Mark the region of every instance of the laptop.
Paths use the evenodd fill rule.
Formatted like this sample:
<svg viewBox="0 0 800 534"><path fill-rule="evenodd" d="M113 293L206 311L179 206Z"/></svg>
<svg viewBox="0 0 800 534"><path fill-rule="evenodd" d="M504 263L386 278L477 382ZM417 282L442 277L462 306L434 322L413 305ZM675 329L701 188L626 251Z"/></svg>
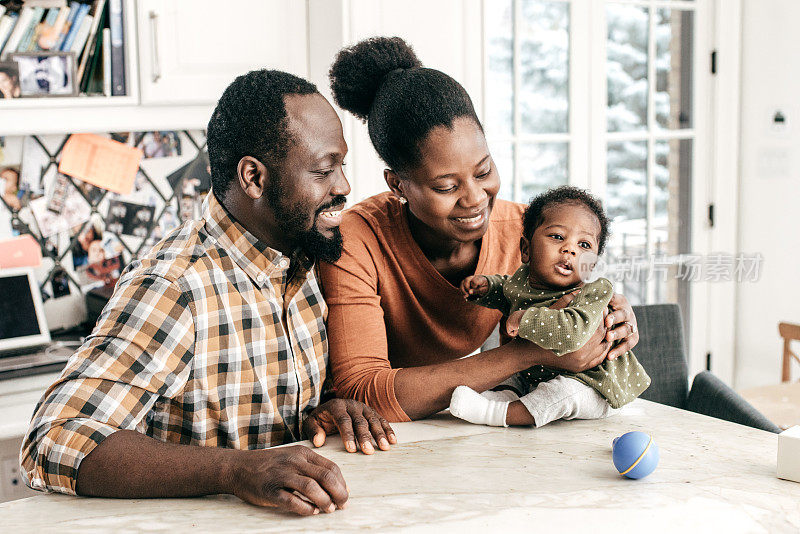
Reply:
<svg viewBox="0 0 800 534"><path fill-rule="evenodd" d="M0 372L10 371L48 365L66 361L66 358L53 356L42 350L50 344L51 340L45 316L41 294L36 278L32 269L17 268L19 269L0 269Z"/></svg>

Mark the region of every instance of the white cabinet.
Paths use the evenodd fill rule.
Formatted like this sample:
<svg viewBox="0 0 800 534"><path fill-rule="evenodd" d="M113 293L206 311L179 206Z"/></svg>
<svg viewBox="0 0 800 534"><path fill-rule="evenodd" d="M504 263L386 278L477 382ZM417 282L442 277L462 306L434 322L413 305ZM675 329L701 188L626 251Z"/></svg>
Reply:
<svg viewBox="0 0 800 534"><path fill-rule="evenodd" d="M228 84L237 76L253 69L264 68L284 70L304 77L308 75L306 16L307 2L294 0L239 0L223 2L216 0L139 0L137 4L139 59L140 96L142 104L193 104L214 103Z"/></svg>

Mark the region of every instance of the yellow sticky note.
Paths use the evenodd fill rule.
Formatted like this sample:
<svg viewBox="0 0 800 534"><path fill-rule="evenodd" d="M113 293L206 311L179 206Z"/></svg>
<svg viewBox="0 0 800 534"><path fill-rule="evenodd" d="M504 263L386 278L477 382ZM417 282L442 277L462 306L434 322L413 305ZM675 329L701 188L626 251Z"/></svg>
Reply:
<svg viewBox="0 0 800 534"><path fill-rule="evenodd" d="M62 150L58 171L98 187L122 194L128 194L132 191L139 164L143 155L141 150L94 134L72 134Z"/></svg>

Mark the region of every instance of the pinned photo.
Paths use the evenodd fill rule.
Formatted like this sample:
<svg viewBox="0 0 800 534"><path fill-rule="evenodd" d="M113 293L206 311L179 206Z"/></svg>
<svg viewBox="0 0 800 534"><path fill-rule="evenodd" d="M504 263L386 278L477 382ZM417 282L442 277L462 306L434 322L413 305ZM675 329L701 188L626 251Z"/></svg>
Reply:
<svg viewBox="0 0 800 534"><path fill-rule="evenodd" d="M21 96L19 76L19 69L16 62L0 62L0 99L6 99L17 98Z"/></svg>
<svg viewBox="0 0 800 534"><path fill-rule="evenodd" d="M177 191L180 186L182 192L184 189L184 185L188 183L196 191L200 193L204 193L210 190L211 186L210 166L207 152L202 151L191 161L187 163L168 175L166 179L172 189Z"/></svg>
<svg viewBox="0 0 800 534"><path fill-rule="evenodd" d="M56 166L51 164L50 157L45 150L33 136L26 136L23 141L21 161L21 172L19 184L19 189L28 193L34 198L44 195L45 191L45 184L49 183L55 175L57 171Z"/></svg>
<svg viewBox="0 0 800 534"><path fill-rule="evenodd" d="M172 157L182 155L180 137L178 131L154 131L152 132L139 132L136 137L137 141L136 146L139 146L143 151L145 158L151 158Z"/></svg>
<svg viewBox="0 0 800 534"><path fill-rule="evenodd" d="M63 209L67 197L73 189L67 176L57 173L55 181L52 187L52 191L48 198L47 209L55 213L61 213Z"/></svg>
<svg viewBox="0 0 800 534"><path fill-rule="evenodd" d="M20 173L18 168L12 167L0 168L0 195L7 207L14 211L18 211L22 206L20 190Z"/></svg>
<svg viewBox="0 0 800 534"><path fill-rule="evenodd" d="M71 251L72 253L73 267L77 269L90 263L94 263L100 261L105 258L104 249L102 243L103 235L102 222L97 215L91 217L91 222L83 229L76 239Z"/></svg>
<svg viewBox="0 0 800 534"><path fill-rule="evenodd" d="M70 96L77 94L75 79L75 58L74 53L66 52L34 52L32 53L19 53L11 54L10 58L17 63L19 71L19 78L20 96L25 97Z"/></svg>
<svg viewBox="0 0 800 534"><path fill-rule="evenodd" d="M104 230L102 220L96 214L91 218L91 223L86 226L76 240L71 250L74 270L77 274L80 287L84 292L94 287L102 286L103 283L97 284L98 280L106 280L105 275L109 271L102 266L109 266L103 261L119 257L121 257L124 247L117 237L110 232ZM96 266L90 273L89 266Z"/></svg>
<svg viewBox="0 0 800 534"><path fill-rule="evenodd" d="M123 267L123 263L121 254L118 254L104 257L76 269L76 275L82 291L86 292L92 289L103 287L113 287L119 279Z"/></svg>
<svg viewBox="0 0 800 534"><path fill-rule="evenodd" d="M106 227L107 231L121 235L125 235L144 238L147 237L155 215L155 207L131 203L118 200L112 200L109 205Z"/></svg>
<svg viewBox="0 0 800 534"><path fill-rule="evenodd" d="M176 228L181 224L177 208L173 205L168 205L155 224L152 232L146 243L145 247L143 247L142 254L146 253L170 232Z"/></svg>
<svg viewBox="0 0 800 534"><path fill-rule="evenodd" d="M136 175L132 192L123 196L124 200L132 203L158 207L163 204L163 197L155 184L148 180L144 173L140 171Z"/></svg>
<svg viewBox="0 0 800 534"><path fill-rule="evenodd" d="M64 269L59 268L55 270L51 280L52 296L55 299L71 295L69 277Z"/></svg>
<svg viewBox="0 0 800 534"><path fill-rule="evenodd" d="M68 232L71 228L83 224L91 215L91 207L75 189L73 187L64 201L60 213L53 212L48 207L48 198L42 197L32 200L29 205L38 228L41 237L47 238L63 232Z"/></svg>

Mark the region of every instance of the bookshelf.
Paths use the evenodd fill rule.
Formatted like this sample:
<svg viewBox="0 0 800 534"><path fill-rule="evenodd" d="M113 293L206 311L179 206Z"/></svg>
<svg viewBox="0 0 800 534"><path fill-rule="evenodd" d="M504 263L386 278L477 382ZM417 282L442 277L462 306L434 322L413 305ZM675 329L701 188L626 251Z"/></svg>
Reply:
<svg viewBox="0 0 800 534"><path fill-rule="evenodd" d="M135 106L139 103L138 78L138 57L136 45L136 0L123 0L123 20L125 40L125 58L126 96L112 96L84 95L69 97L25 98L5 99L0 100L0 136L37 134L64 133L80 131L100 131L117 124L114 120L117 115L115 111ZM84 126L95 126L84 130Z"/></svg>
<svg viewBox="0 0 800 534"><path fill-rule="evenodd" d="M194 0L190 3L179 0L123 0L124 11L126 96L94 96L0 99L0 136L168 129L204 129L219 95L235 76L256 68L275 68L308 76L307 2L297 0L231 0L222 10L217 0Z"/></svg>

